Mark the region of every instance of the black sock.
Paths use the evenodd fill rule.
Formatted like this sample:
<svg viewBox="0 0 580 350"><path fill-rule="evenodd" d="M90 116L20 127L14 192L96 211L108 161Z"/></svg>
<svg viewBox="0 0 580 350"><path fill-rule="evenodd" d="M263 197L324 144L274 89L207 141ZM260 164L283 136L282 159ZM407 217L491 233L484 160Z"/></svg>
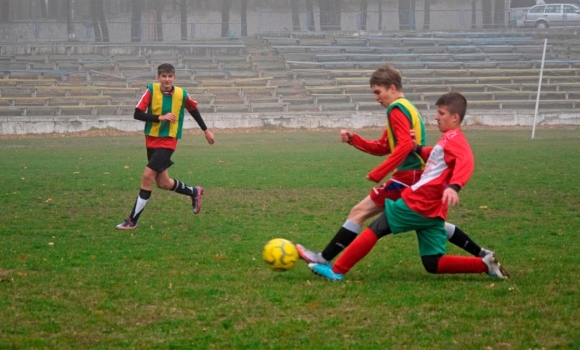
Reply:
<svg viewBox="0 0 580 350"><path fill-rule="evenodd" d="M322 252L322 257L328 261L333 260L338 254L352 243L358 234L343 227L342 226L327 246Z"/></svg>
<svg viewBox="0 0 580 350"><path fill-rule="evenodd" d="M464 232L456 226L453 236L449 240L450 242L477 257L479 257L480 252L482 248L477 244Z"/></svg>
<svg viewBox="0 0 580 350"><path fill-rule="evenodd" d="M172 191L185 195L189 196L193 196L195 195L197 190L193 187L179 181L180 180L174 179L174 186L172 189Z"/></svg>
<svg viewBox="0 0 580 350"><path fill-rule="evenodd" d="M141 189L137 198L130 216L130 218L133 223L137 223L141 213L142 212L151 196L152 192L147 190Z"/></svg>

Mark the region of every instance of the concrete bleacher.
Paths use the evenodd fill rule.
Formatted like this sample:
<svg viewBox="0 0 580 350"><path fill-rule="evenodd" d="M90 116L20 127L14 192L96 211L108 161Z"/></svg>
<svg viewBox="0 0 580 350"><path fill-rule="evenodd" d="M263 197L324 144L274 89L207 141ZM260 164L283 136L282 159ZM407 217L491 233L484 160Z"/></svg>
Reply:
<svg viewBox="0 0 580 350"><path fill-rule="evenodd" d="M419 108L431 109L437 96L446 91L458 90L468 97L471 108L501 109L529 108L537 89L544 41L523 33L479 32L452 33L434 32L418 32L350 37L314 32L286 32L282 33L264 33L253 38L239 39L220 38L182 43L54 43L0 43L0 115L95 115L103 113L132 114L136 101L147 85L155 80L157 64L169 62L175 65L178 77L176 84L186 89L198 103L202 113L254 113L310 111L376 111L381 109L370 92L368 78L381 63L390 62L401 71L405 93ZM547 48L541 97L543 105L550 104L559 109L575 108L580 97L580 51L568 43L554 41Z"/></svg>

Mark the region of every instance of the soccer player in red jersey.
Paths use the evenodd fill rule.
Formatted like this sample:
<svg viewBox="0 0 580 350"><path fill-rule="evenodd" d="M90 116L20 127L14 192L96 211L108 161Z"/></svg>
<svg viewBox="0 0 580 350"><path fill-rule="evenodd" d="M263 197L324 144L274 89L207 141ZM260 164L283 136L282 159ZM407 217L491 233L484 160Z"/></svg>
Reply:
<svg viewBox="0 0 580 350"><path fill-rule="evenodd" d="M194 215L201 211L201 197L204 189L200 186L190 186L178 180L169 177L168 168L173 164L171 157L182 134L183 124L185 116L184 111L188 111L205 134L205 138L210 145L214 144L214 135L206 126L197 108L197 102L192 99L184 89L173 85L176 78L175 69L171 64L165 63L158 67L157 83L150 84L139 101L135 109L134 118L145 122L144 131L148 162L142 177L140 191L130 215L124 222L116 226L117 229L130 230L137 228L137 222L151 195L154 181L158 188L169 190L191 197Z"/></svg>
<svg viewBox="0 0 580 350"><path fill-rule="evenodd" d="M414 134L416 143L420 145L425 145L425 130L421 115L413 104L405 98L402 88L402 79L398 71L387 63L377 69L372 75L369 82L371 90L376 100L386 109L387 123L385 130L378 140L368 140L348 130L340 130L341 141L347 143L364 152L379 156L390 155L387 159L368 174L367 179L380 184L390 172L393 176L382 185L372 188L369 195L352 208L347 219L322 252L314 252L299 244L295 245L302 259L309 263L316 263L325 264L333 259L357 237L365 221L384 211L384 204L386 199L397 200L401 195L401 191L418 181L423 171L425 161L414 151L414 142L411 136L411 130ZM449 222L446 226L449 241L475 256L483 256L492 252L479 246L464 232Z"/></svg>
<svg viewBox="0 0 580 350"><path fill-rule="evenodd" d="M445 222L449 205L456 205L459 201L458 192L468 181L474 169L474 159L469 145L460 127L467 109L467 103L463 95L452 91L441 96L437 101L437 114L435 118L442 136L434 147L424 147L417 145L415 150L426 162L425 170L417 182L403 190L399 199L395 200L387 199L385 203L385 212L372 222L346 249L333 266L326 264L309 263L309 268L315 273L329 280L338 281L359 261L366 256L379 239L389 234L395 234L415 230L418 238L420 255L425 269L430 273L487 273L492 277L509 278L508 274L499 263L495 254L491 253L481 257L445 256L447 238Z"/></svg>

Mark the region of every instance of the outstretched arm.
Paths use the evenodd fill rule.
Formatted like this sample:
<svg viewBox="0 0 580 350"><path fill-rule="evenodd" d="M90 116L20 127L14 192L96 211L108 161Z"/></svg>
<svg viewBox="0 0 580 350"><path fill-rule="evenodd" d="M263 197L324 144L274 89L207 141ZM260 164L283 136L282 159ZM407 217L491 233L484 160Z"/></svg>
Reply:
<svg viewBox="0 0 580 350"><path fill-rule="evenodd" d="M382 134L380 138L376 140L372 140L366 139L355 133L353 133L347 130L341 130L341 141L345 142L366 153L378 156L383 156L391 153L388 141L387 130L385 129Z"/></svg>

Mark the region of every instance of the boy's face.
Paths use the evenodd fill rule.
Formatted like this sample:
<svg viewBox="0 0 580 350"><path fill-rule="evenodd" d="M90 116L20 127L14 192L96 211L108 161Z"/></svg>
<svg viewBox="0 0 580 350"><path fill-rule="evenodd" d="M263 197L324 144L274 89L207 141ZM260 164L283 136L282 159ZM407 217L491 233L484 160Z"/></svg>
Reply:
<svg viewBox="0 0 580 350"><path fill-rule="evenodd" d="M386 87L382 85L372 85L371 90L374 96L375 100L381 104L382 106L386 108L393 102L398 98L402 96L401 92L396 89L395 85L391 85L390 87Z"/></svg>
<svg viewBox="0 0 580 350"><path fill-rule="evenodd" d="M157 78L159 82L161 85L161 90L164 91L170 91L176 78L174 73L160 73Z"/></svg>
<svg viewBox="0 0 580 350"><path fill-rule="evenodd" d="M446 131L459 128L460 124L461 124L459 115L457 113L451 114L448 109L446 105L437 106L437 113L435 119L437 122L439 130L443 133L447 132Z"/></svg>

